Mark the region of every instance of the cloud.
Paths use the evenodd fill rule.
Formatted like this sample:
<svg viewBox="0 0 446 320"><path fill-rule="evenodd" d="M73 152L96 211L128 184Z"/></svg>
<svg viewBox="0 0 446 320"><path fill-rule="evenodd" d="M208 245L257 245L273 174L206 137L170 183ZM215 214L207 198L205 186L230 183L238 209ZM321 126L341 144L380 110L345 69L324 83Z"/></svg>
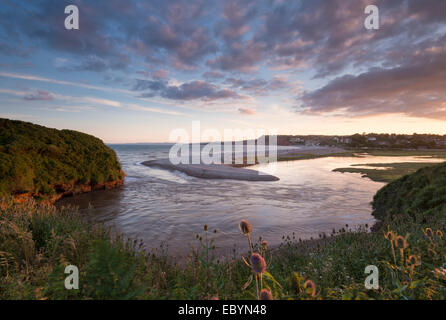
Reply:
<svg viewBox="0 0 446 320"><path fill-rule="evenodd" d="M85 96L70 96L50 93L45 91L39 90L34 93L29 93L22 91L13 90L4 88L0 88L0 93L24 97L27 100L50 100L57 99L63 103L69 101L69 105L59 105L55 107L42 107L41 109L58 111L61 112L77 112L94 110L98 106L102 106L137 111L149 112L176 116L180 115L184 116L185 114L181 112L151 107L133 103L125 103L113 100L95 97ZM80 105L71 105L73 102ZM86 105L81 105L82 104L88 104Z"/></svg>
<svg viewBox="0 0 446 320"><path fill-rule="evenodd" d="M70 106L64 106L48 107L44 107L38 108L42 110L61 112L66 112L75 113L86 112L95 110L95 108L86 106L68 105Z"/></svg>
<svg viewBox="0 0 446 320"><path fill-rule="evenodd" d="M236 71L246 73L252 73L258 70L260 64L264 59L264 49L262 44L251 40L241 43L235 42L222 54L213 59L209 59L207 62L207 66L225 71Z"/></svg>
<svg viewBox="0 0 446 320"><path fill-rule="evenodd" d="M392 68L375 68L358 75L346 75L335 79L319 89L312 92L306 92L302 97L302 105L297 110L306 114L338 114L346 116L365 116L398 113L413 117L420 117L446 120L446 47L442 41L440 47L428 48L423 52L414 53L405 65Z"/></svg>
<svg viewBox="0 0 446 320"><path fill-rule="evenodd" d="M208 79L219 79L223 77L224 75L222 73L215 71L208 71L202 74L203 78Z"/></svg>
<svg viewBox="0 0 446 320"><path fill-rule="evenodd" d="M192 3L189 1L175 1L165 2L155 1L146 3L147 12L151 13L150 17L142 19L143 23L138 33L141 42L154 50L153 54L162 56L161 61L171 61L173 68L185 70L192 68L206 55L216 53L218 48L216 41L211 35L211 30L203 26L208 17L204 16L206 9L213 4L208 1L199 0Z"/></svg>
<svg viewBox="0 0 446 320"><path fill-rule="evenodd" d="M211 101L223 99L243 99L244 97L229 89L219 89L216 85L197 80L177 85L171 85L163 80L147 80L137 79L135 84L132 90L141 91L149 90L149 92L145 92L139 96L145 98L158 96L172 100L198 100Z"/></svg>
<svg viewBox="0 0 446 320"><path fill-rule="evenodd" d="M109 70L122 70L126 69L129 62L129 57L124 54L120 55L112 58L106 59L93 55L87 57L79 63L74 63L68 64L66 58L65 61L60 59L55 61L55 66L62 71L82 71L101 72Z"/></svg>
<svg viewBox="0 0 446 320"><path fill-rule="evenodd" d="M22 58L26 58L30 56L32 50L28 49L23 49L19 47L15 46L13 46L0 42L0 54L2 54L10 56L18 56Z"/></svg>
<svg viewBox="0 0 446 320"><path fill-rule="evenodd" d="M133 90L138 91L150 90L151 91L160 91L165 90L167 86L167 82L163 80L152 80L136 79L133 88Z"/></svg>
<svg viewBox="0 0 446 320"><path fill-rule="evenodd" d="M249 23L252 18L254 18L257 12L256 10L255 1L249 0L238 1L236 0L229 0L224 3L221 14L223 19L217 22L216 29L217 36L220 36L229 44L242 38L251 29Z"/></svg>
<svg viewBox="0 0 446 320"><path fill-rule="evenodd" d="M253 79L247 80L236 78L227 78L224 83L230 84L232 88L237 88L237 89L246 91L256 95L264 95L268 94L272 91L274 91L283 89L290 88L290 84L288 82L287 78L283 76L275 76L269 81L262 79Z"/></svg>
<svg viewBox="0 0 446 320"><path fill-rule="evenodd" d="M169 73L169 71L161 69L159 70L153 71L152 73L152 77L155 79L164 79L168 77Z"/></svg>
<svg viewBox="0 0 446 320"><path fill-rule="evenodd" d="M92 104L95 106L100 105L108 107L117 108L135 111L139 111L156 113L170 115L184 115L184 113L172 110L167 110L158 108L150 107L138 104L132 103L126 103L108 99L93 97L64 97L70 100L78 100L85 103Z"/></svg>
<svg viewBox="0 0 446 320"><path fill-rule="evenodd" d="M113 88L108 88L91 85L79 82L73 82L42 77L32 75L12 73L0 72L0 77L4 77L17 79L35 81L39 81L51 83L61 85L73 86L88 89L98 90L101 91L112 92L131 93L131 91L121 89Z"/></svg>
<svg viewBox="0 0 446 320"><path fill-rule="evenodd" d="M355 116L380 113L399 112L414 116L443 117L443 93L436 86L440 81L442 43L446 43L446 2L435 0L377 0L373 2L380 8L380 29L375 31L364 30L364 7L371 3L367 0L309 0L291 1L269 0L229 0L222 2L209 1L165 0L138 1L102 0L95 1L73 0L81 9L80 30L68 31L63 28L65 1L40 0L35 6L10 1L3 3L0 15L0 54L8 56L5 65L14 66L12 59L37 59L34 53L51 54L51 59L57 58L54 65L61 70L103 73L99 78L111 83L112 79L121 79L120 84L129 86L130 90L118 89L52 79L47 77L0 72L0 76L17 79L39 81L115 93L138 94L142 97L158 97L175 101L200 101L217 108L211 103L244 99L244 94L260 96L277 93L299 96L300 111L311 114L344 113ZM278 70L288 70L288 74L294 74L294 82L301 74L305 77L307 92L292 92L293 79L273 75ZM130 75L141 69L145 72L145 80L133 80ZM168 82L168 77L180 79L185 83ZM422 62L429 68L423 71Z"/></svg>
<svg viewBox="0 0 446 320"><path fill-rule="evenodd" d="M255 110L247 108L239 108L238 110L241 114L248 115L254 115L256 114Z"/></svg>
<svg viewBox="0 0 446 320"><path fill-rule="evenodd" d="M49 101L54 99L54 95L51 93L47 91L42 90L38 90L38 91L27 94L23 97L25 101L26 100L31 101L35 101L40 100Z"/></svg>
<svg viewBox="0 0 446 320"><path fill-rule="evenodd" d="M383 57L396 41L403 45L434 35L446 21L442 13L446 11L446 2L435 0L377 0L373 3L379 7L381 14L381 29L376 32L369 32L363 28L365 6L369 4L369 0L303 0L299 1L245 0L230 0L220 3L202 0L192 2L184 0L120 1L116 0L74 1L81 9L81 29L71 32L54 26L63 26L65 1L41 0L38 6L4 3L0 21L0 28L6 36L6 42L0 43L0 52L18 55L28 54L20 43L27 41L42 48L65 52L78 57L78 63L71 70L102 72L109 70L125 70L135 61L143 59L148 62L163 64L164 69L190 70L206 66L226 72L255 73L264 63L276 69L290 69L315 68L315 77L325 77L340 74L350 66L369 67L393 62Z"/></svg>

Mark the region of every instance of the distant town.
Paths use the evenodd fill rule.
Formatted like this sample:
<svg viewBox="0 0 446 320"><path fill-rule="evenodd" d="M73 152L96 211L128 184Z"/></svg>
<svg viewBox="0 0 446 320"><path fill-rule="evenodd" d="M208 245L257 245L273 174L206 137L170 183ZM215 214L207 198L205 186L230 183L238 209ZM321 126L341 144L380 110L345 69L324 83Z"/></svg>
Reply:
<svg viewBox="0 0 446 320"><path fill-rule="evenodd" d="M281 146L303 145L312 146L335 146L349 148L375 148L420 149L424 148L431 149L446 149L446 135L422 134L415 134L410 135L402 134L388 134L365 133L361 134L328 136L322 135L277 135L277 144Z"/></svg>

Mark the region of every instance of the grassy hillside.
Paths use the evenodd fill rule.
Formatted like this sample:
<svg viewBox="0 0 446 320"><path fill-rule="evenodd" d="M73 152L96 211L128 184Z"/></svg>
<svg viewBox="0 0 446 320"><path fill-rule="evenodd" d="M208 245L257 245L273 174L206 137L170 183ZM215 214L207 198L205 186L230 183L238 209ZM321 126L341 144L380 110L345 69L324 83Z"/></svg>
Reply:
<svg viewBox="0 0 446 320"><path fill-rule="evenodd" d="M446 252L445 225L436 217L428 218L422 214L416 214L414 219L407 219L403 213L386 222L385 232L368 232L366 227L354 231L348 226L316 241L298 241L299 234L288 236L278 249L270 250L263 240L254 241L262 235L254 225L239 234L248 241L253 238L253 251L265 258L266 269L258 270L262 265L263 259L253 260L250 253L245 253L246 263L237 255L219 261L214 250L219 244L214 239L214 226L205 226L183 264L179 264L165 252L166 247L148 252L144 244L115 233L100 225L91 225L74 210L67 208L57 209L53 206L39 205L32 201L21 203L7 203L0 209L0 299L210 299L216 297L220 299L257 299L259 286L271 292L273 299L446 299ZM64 271L69 264L79 267L79 290L66 290L64 286L66 275ZM367 290L364 285L365 269L369 264L379 267L379 289ZM257 283L255 278L261 275L264 280Z"/></svg>
<svg viewBox="0 0 446 320"><path fill-rule="evenodd" d="M427 217L435 215L446 216L446 162L438 165L426 167L419 170L413 174L405 176L397 180L392 182L377 192L373 201L374 216L381 220L387 217L403 213L403 212L412 216L418 213L423 213Z"/></svg>
<svg viewBox="0 0 446 320"><path fill-rule="evenodd" d="M99 139L89 135L74 131L52 129L30 123L5 119L0 119L0 197L27 193L36 197L48 198L64 193L76 193L92 189L122 180L124 174L113 150L109 148Z"/></svg>

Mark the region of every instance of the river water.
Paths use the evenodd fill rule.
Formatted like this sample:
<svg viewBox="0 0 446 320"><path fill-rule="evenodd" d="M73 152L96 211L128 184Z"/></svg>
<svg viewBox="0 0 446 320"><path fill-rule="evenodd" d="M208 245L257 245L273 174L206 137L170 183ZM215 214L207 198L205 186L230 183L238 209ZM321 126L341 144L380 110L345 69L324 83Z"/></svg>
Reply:
<svg viewBox="0 0 446 320"><path fill-rule="evenodd" d="M246 238L241 235L237 225L241 219L246 219L252 224L254 237L261 236L273 246L282 243L282 236L295 234L296 238L307 239L311 237L317 238L322 232L330 234L332 230L342 228L347 224L351 227L367 224L371 226L374 222L370 204L374 195L384 184L372 181L357 174L332 172L334 168L347 167L352 164L383 163L417 161L427 162L426 158L404 157L330 157L306 160L278 162L274 174L281 180L272 182L257 182L226 180L212 180L190 177L182 173L143 166L139 162L167 157L171 145L140 144L136 145L110 145L116 152L124 170L127 175L123 186L115 190L99 191L62 200L61 205L71 204L79 207L80 211L90 219L112 225L128 236L143 240L147 248L157 248L163 243L168 244L170 251L179 254L187 252L190 245L196 244L195 235L203 232L203 225L207 224L212 232L216 228L218 233L212 235L218 248L222 254L230 253L235 246L239 249L246 249ZM249 168L266 171L268 165L258 165Z"/></svg>

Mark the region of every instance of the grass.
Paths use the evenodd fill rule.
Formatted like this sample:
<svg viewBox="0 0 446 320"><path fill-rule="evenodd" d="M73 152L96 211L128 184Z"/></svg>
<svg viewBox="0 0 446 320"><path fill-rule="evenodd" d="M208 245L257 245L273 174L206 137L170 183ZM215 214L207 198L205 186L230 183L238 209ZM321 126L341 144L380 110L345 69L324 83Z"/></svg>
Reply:
<svg viewBox="0 0 446 320"><path fill-rule="evenodd" d="M347 151L345 152L334 153L322 154L293 154L291 153L278 156L277 162L278 161L286 161L301 160L305 160L321 158L326 157L356 157L356 156L355 152Z"/></svg>
<svg viewBox="0 0 446 320"><path fill-rule="evenodd" d="M352 167L342 168L338 168L333 170L334 172L349 173L359 173L363 176L377 182L390 182L398 179L406 175L411 174L424 167L434 166L438 163L428 163L403 162L401 163L381 163L359 164L353 164ZM366 166L371 168L355 168L355 166ZM372 169L374 168L382 168L380 169Z"/></svg>
<svg viewBox="0 0 446 320"><path fill-rule="evenodd" d="M436 150L428 149L424 150L408 149L395 150L391 149L349 149L344 152L321 154L314 154L310 153L306 154L302 153L291 153L285 154L278 156L277 161L282 161L303 160L314 159L328 157L362 157L362 155L383 156L395 157L408 156L412 156L434 158L446 158L446 150Z"/></svg>
<svg viewBox="0 0 446 320"><path fill-rule="evenodd" d="M353 231L349 226L333 232L331 236L320 235L320 239L313 241L301 241L295 234L285 237L281 247L271 250L256 231L255 226L240 233L253 246L244 258L235 255L219 261L215 255L214 230L206 225L192 248L186 261L180 264L166 254L164 248L147 251L143 243L126 237L101 225L91 225L82 219L74 209L64 208L59 210L52 206L39 204L33 201L18 204L11 201L3 203L0 216L0 299L242 299L272 298L277 299L444 299L446 295L446 262L444 214L427 216L419 212L409 216L401 214L385 218L385 228L377 232L369 232L368 225ZM79 267L80 277L79 290L65 290L64 285L64 269L68 264ZM380 273L378 290L367 290L364 286L364 268L369 265L377 265ZM408 246L401 250L385 235L391 230L395 239L397 234L404 236ZM260 260L252 259L252 255L258 253L266 265ZM417 263L413 264L408 260L411 255L416 256ZM432 232L425 232L428 226Z"/></svg>
<svg viewBox="0 0 446 320"><path fill-rule="evenodd" d="M446 150L444 149L402 149L398 150L398 149L394 150L390 149L374 149L372 150L369 149L365 150L356 150L357 153L366 153L375 156L390 156L388 157L395 156L395 157L408 156L429 157L436 158L446 158Z"/></svg>
<svg viewBox="0 0 446 320"><path fill-rule="evenodd" d="M408 149L395 150L391 149L351 149L344 152L323 154L292 154L292 153L281 155L278 157L277 161L282 161L303 160L314 159L326 157L361 157L362 154L376 156L386 156L391 157L412 156L420 157L437 158L446 158L446 150L436 150L428 149L424 150Z"/></svg>
<svg viewBox="0 0 446 320"><path fill-rule="evenodd" d="M374 197L373 204L374 213L375 217L382 220L391 215L400 215L402 211L408 216L414 215L422 213L426 215L426 218L437 215L445 217L446 209L446 162L436 165L422 168L413 174L405 176L397 180L390 183L378 191Z"/></svg>

